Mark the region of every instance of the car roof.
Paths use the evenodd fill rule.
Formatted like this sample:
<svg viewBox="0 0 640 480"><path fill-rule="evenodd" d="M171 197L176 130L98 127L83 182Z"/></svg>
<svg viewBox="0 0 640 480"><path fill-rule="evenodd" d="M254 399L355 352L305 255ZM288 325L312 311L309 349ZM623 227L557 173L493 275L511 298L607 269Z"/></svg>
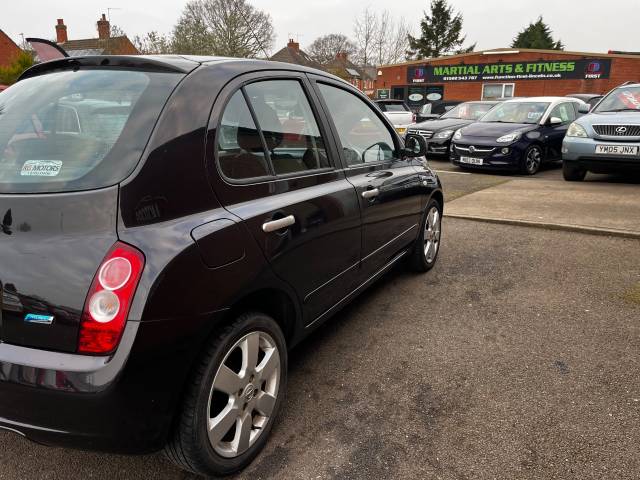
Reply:
<svg viewBox="0 0 640 480"><path fill-rule="evenodd" d="M567 94L566 97L582 99L584 98L591 99L604 96L602 94L588 93L573 93L571 94Z"/></svg>
<svg viewBox="0 0 640 480"><path fill-rule="evenodd" d="M512 103L528 103L535 102L548 103L554 106L559 103L568 102L572 102L581 104L586 103L580 99L572 97L565 97L543 96L538 97L528 97L508 100L504 101L505 104Z"/></svg>
<svg viewBox="0 0 640 480"><path fill-rule="evenodd" d="M182 73L189 73L200 65L233 64L245 67L246 71L259 70L285 70L316 74L336 80L347 85L351 84L336 76L323 71L303 66L267 60L209 56L181 55L97 55L89 56L67 57L37 64L29 68L21 75L21 79L76 65L87 66L110 66L136 68L148 70L167 71Z"/></svg>

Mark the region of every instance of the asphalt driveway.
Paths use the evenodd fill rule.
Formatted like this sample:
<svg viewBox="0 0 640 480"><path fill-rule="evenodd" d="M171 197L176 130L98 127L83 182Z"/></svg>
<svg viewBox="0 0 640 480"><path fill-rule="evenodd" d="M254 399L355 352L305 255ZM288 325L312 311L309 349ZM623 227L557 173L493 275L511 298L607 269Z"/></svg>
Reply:
<svg viewBox="0 0 640 480"><path fill-rule="evenodd" d="M638 479L640 461L640 241L446 218L440 262L428 275L412 275L398 268L291 353L288 401L265 452L237 479L536 479ZM9 433L0 433L0 479L192 479L157 456L123 457L40 447ZM441 174L447 191L466 193L509 180L506 176ZM557 168L542 175L559 176Z"/></svg>
<svg viewBox="0 0 640 480"><path fill-rule="evenodd" d="M640 467L640 298L640 241L446 219L445 240L438 266L425 277L394 271L292 353L287 407L264 454L239 478L310 478L567 479L636 478ZM39 447L8 433L0 433L0 479L65 479L104 478L189 479L158 456L118 457Z"/></svg>

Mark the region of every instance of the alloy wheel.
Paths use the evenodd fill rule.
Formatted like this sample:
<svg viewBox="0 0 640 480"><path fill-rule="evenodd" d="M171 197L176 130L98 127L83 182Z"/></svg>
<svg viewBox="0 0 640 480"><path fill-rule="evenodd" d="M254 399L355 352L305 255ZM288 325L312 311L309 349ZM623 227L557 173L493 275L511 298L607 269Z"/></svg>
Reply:
<svg viewBox="0 0 640 480"><path fill-rule="evenodd" d="M427 264L430 264L435 261L439 247L441 232L441 216L437 207L433 206L428 212L425 224L424 241L424 253Z"/></svg>
<svg viewBox="0 0 640 480"><path fill-rule="evenodd" d="M542 158L542 154L539 148L534 146L529 149L526 154L525 163L526 170L528 174L533 174L537 172L540 166Z"/></svg>
<svg viewBox="0 0 640 480"><path fill-rule="evenodd" d="M275 407L280 385L280 357L276 343L271 336L264 332L254 331L241 338L229 349L215 375L208 402L207 428L209 441L216 453L226 458L233 458L243 454L256 442L270 420Z"/></svg>

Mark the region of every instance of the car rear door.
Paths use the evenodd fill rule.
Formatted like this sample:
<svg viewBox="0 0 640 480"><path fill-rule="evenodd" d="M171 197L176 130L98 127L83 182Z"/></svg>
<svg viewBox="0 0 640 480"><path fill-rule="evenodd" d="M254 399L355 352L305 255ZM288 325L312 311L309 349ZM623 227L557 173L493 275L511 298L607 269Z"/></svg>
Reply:
<svg viewBox="0 0 640 480"><path fill-rule="evenodd" d="M347 179L353 184L358 194L362 216L362 261L360 276L363 281L374 275L392 260L416 238L421 217L421 180L417 166L420 161L401 157L401 141L373 106L358 93L347 86L318 76L313 76L312 80L325 110L332 121L332 129L337 140Z"/></svg>
<svg viewBox="0 0 640 480"><path fill-rule="evenodd" d="M349 293L355 281L360 257L361 228L358 201L354 188L347 180L340 166L334 142L325 120L309 93L309 83L304 75L294 72L261 72L241 77L224 89L214 107L210 135L215 134L215 145L209 163L219 173L212 175L215 190L225 208L240 218L261 249L276 274L290 284L297 293L302 304L306 323L310 323Z"/></svg>

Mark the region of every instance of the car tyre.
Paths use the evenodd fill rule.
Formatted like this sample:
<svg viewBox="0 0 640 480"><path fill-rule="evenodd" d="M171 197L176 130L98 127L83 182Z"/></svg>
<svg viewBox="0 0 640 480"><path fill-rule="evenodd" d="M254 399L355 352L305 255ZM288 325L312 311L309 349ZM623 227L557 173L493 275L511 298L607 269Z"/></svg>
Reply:
<svg viewBox="0 0 640 480"><path fill-rule="evenodd" d="M521 163L521 173L527 175L532 175L536 174L539 170L543 160L543 153L541 147L538 145L530 145L525 151L522 158Z"/></svg>
<svg viewBox="0 0 640 480"><path fill-rule="evenodd" d="M586 169L583 168L576 164L571 163L567 162L563 162L563 177L565 181L572 181L570 182L583 181L585 178L587 173Z"/></svg>
<svg viewBox="0 0 640 480"><path fill-rule="evenodd" d="M183 469L206 477L229 475L248 466L264 447L283 402L287 377L287 356L286 343L281 329L273 319L261 313L249 312L240 316L232 323L214 336L198 359L182 405L172 437L164 449L165 456L173 463Z"/></svg>
<svg viewBox="0 0 640 480"><path fill-rule="evenodd" d="M423 214L420 226L420 232L416 240L409 258L409 266L412 271L419 272L427 272L435 266L440 248L442 221L442 208L439 202L432 198L427 205Z"/></svg>

